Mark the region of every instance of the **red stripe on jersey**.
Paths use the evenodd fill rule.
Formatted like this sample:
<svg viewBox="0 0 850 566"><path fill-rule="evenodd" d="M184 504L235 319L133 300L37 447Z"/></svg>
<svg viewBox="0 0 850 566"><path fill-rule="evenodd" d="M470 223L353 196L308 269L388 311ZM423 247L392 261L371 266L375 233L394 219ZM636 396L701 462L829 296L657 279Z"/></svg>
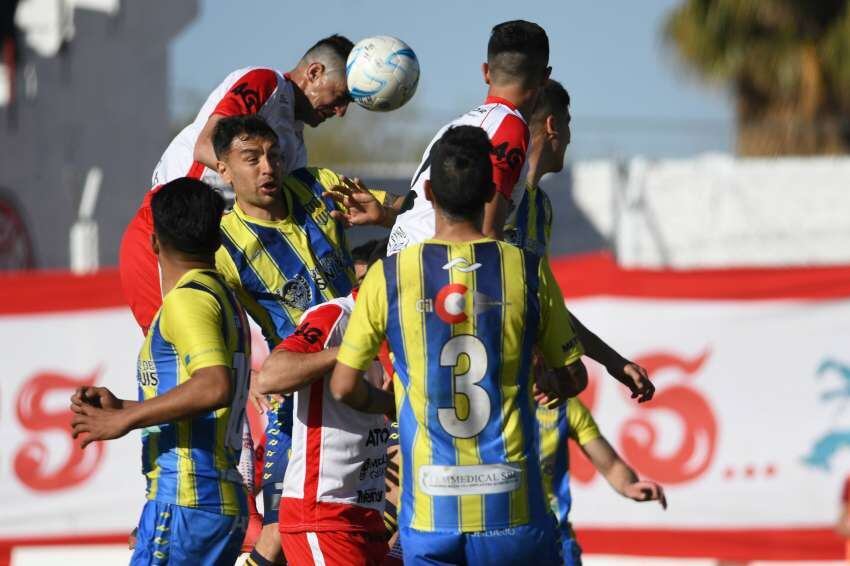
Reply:
<svg viewBox="0 0 850 566"><path fill-rule="evenodd" d="M275 347L275 350L283 350L301 353L315 353L323 350L329 335L343 313L342 308L335 304L323 304L307 313L293 333Z"/></svg>
<svg viewBox="0 0 850 566"><path fill-rule="evenodd" d="M500 97L494 96L488 96L485 100L485 104L501 104L509 108L514 111L517 111L517 106L512 102L506 99Z"/></svg>
<svg viewBox="0 0 850 566"><path fill-rule="evenodd" d="M322 436L322 422L324 383L324 377L312 383L310 387L310 400L308 412L307 433L307 439L305 453L305 466L304 501L305 512L309 512L315 521L316 501L321 460Z"/></svg>
<svg viewBox="0 0 850 566"><path fill-rule="evenodd" d="M278 77L277 73L270 69L254 69L245 74L236 81L225 96L219 102L211 114L226 116L236 116L254 114L265 104L277 87Z"/></svg>
<svg viewBox="0 0 850 566"><path fill-rule="evenodd" d="M527 124L519 117L511 114L505 117L492 137L491 141L493 148L491 154L491 160L493 167L493 182L496 187L496 191L502 194L506 199L510 199L513 190L518 181L523 166L525 162L529 139L529 132Z"/></svg>
<svg viewBox="0 0 850 566"><path fill-rule="evenodd" d="M198 161L193 161L191 166L189 170L186 175L186 177L196 179L201 179L205 169L205 165Z"/></svg>

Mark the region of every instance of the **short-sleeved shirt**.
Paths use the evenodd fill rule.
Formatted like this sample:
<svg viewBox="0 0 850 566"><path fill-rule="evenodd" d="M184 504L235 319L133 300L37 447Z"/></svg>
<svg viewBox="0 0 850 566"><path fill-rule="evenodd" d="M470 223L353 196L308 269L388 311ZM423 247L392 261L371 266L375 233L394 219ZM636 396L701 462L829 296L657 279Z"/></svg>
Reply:
<svg viewBox="0 0 850 566"><path fill-rule="evenodd" d="M569 477L569 456L567 439L570 438L582 446L602 436L592 415L585 405L577 398L570 398L567 403L551 410L538 405L536 413L539 428L540 448L540 463L546 497L560 524L566 525L571 506L571 499Z"/></svg>
<svg viewBox="0 0 850 566"><path fill-rule="evenodd" d="M513 527L544 520L548 513L540 476L535 411L530 374L532 350L537 343L549 367L560 368L577 361L583 353L559 294L556 298L548 274L538 257L508 244L486 239L460 243L431 240L409 247L373 266L364 281L337 360L361 371L369 368L385 336L392 352L402 463L399 525L425 531L448 532L476 532Z"/></svg>
<svg viewBox="0 0 850 566"><path fill-rule="evenodd" d="M163 184L180 177L198 178L220 190L227 190L228 186L217 172L194 160L194 150L198 138L211 115L218 115L227 117L256 114L264 118L277 135L283 161L283 168L286 173L307 166L307 152L303 140L303 122L294 119L294 86L284 74L270 68L250 67L237 70L228 75L210 94L193 122L184 128L171 142L156 165L152 177L152 186Z"/></svg>
<svg viewBox="0 0 850 566"><path fill-rule="evenodd" d="M412 208L399 215L391 231L388 246L388 254L393 254L407 246L432 238L435 232L434 208L425 196L424 183L430 179L430 150L449 128L463 125L480 127L485 130L493 146L491 157L493 168L493 181L498 192L511 203L511 209L515 208L522 198L525 186L521 180L525 178L527 152L529 141L529 131L526 121L515 105L504 99L490 96L485 102L441 128L427 147L411 183Z"/></svg>
<svg viewBox="0 0 850 566"><path fill-rule="evenodd" d="M216 366L226 366L232 375L232 401L230 405L198 416L145 428L142 432L142 468L147 480L147 499L229 515L246 514L246 494L237 467L242 444L242 433L250 367L250 332L246 317L234 294L216 271L189 270L166 295L146 337L138 359L137 378L140 402L164 394L190 379L200 369Z"/></svg>
<svg viewBox="0 0 850 566"><path fill-rule="evenodd" d="M285 475L280 507L279 528L281 532L356 531L382 534L385 530L383 519L387 447L390 433L384 416L356 411L334 399L330 392L328 375L294 392L294 416L292 449ZM311 353L339 346L355 304L356 289L351 295L329 301L307 311L297 330L276 347L292 352ZM379 363L374 362L364 377L375 387L381 387L383 374Z"/></svg>

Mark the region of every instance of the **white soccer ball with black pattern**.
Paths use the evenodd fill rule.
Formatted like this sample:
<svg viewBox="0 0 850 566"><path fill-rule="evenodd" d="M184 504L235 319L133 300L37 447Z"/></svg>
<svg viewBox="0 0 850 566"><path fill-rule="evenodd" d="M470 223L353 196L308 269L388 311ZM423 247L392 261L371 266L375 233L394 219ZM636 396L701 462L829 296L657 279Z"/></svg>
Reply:
<svg viewBox="0 0 850 566"><path fill-rule="evenodd" d="M372 36L364 39L355 44L347 60L346 68L348 89L353 100L362 107L372 111L390 111L401 107L411 99L417 88L420 71L418 60L413 50L404 42L397 38L389 36Z"/></svg>

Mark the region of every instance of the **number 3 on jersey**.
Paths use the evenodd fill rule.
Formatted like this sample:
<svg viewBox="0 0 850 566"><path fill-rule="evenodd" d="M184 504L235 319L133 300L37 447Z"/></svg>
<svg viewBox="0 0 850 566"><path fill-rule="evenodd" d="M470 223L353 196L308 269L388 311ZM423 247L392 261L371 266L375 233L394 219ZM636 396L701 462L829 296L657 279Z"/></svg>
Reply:
<svg viewBox="0 0 850 566"><path fill-rule="evenodd" d="M468 358L469 367L466 372L452 376L452 406L438 409L438 419L443 428L451 435L458 438L471 438L477 436L485 427L491 416L491 401L488 393L479 383L486 375L488 364L486 348L481 340L471 335L460 335L452 338L445 343L440 354L440 364L444 367L457 367L463 354ZM466 419L459 419L455 401L457 393L467 397L469 408Z"/></svg>

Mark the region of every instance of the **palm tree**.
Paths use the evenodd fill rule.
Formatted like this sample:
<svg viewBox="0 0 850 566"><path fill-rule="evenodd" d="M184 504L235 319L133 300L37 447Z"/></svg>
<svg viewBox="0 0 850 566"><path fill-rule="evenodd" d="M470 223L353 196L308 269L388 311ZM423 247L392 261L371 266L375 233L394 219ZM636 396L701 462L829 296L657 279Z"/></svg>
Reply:
<svg viewBox="0 0 850 566"><path fill-rule="evenodd" d="M730 87L736 103L737 130L737 148L740 155L789 155L834 154L850 152L850 18L849 0L685 0L668 15L664 28L664 38L686 65L706 81Z"/></svg>

